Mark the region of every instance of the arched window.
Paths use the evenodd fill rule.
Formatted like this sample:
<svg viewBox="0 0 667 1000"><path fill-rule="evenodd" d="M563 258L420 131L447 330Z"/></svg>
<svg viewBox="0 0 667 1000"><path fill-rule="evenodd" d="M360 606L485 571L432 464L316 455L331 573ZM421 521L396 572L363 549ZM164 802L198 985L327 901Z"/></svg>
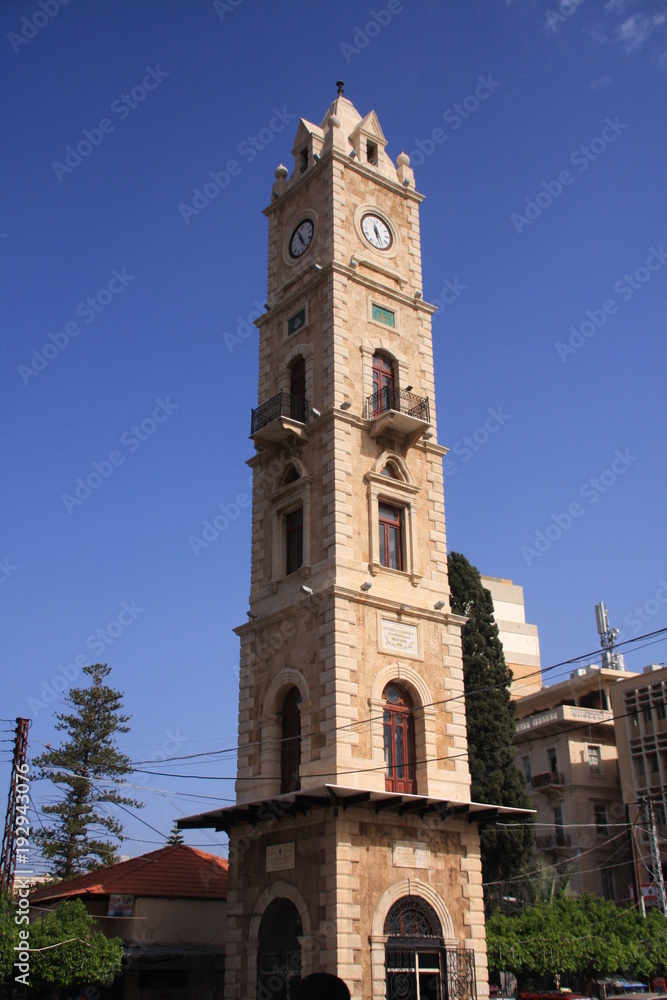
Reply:
<svg viewBox="0 0 667 1000"><path fill-rule="evenodd" d="M306 403L306 381L305 362L303 357L297 357L290 367L290 385L291 407L291 418L301 422L305 421Z"/></svg>
<svg viewBox="0 0 667 1000"><path fill-rule="evenodd" d="M415 769L415 749L413 707L411 699L405 690L394 683L389 683L382 694L385 701L383 715L385 774L385 787L387 791L408 794L416 794Z"/></svg>
<svg viewBox="0 0 667 1000"><path fill-rule="evenodd" d="M287 485L298 480L300 478L300 474L297 468L292 464L290 464L285 471L283 477L282 481L282 485Z"/></svg>
<svg viewBox="0 0 667 1000"><path fill-rule="evenodd" d="M301 695L297 687L293 687L287 693L283 702L281 716L281 794L293 791L298 791L300 787L301 727L300 711Z"/></svg>
<svg viewBox="0 0 667 1000"><path fill-rule="evenodd" d="M396 901L389 911L384 924L384 933L387 937L385 953L387 1000L443 1000L446 992L443 988L444 976L444 953L441 924L435 911L425 900L416 896L406 896Z"/></svg>
<svg viewBox="0 0 667 1000"><path fill-rule="evenodd" d="M372 366L373 380L373 415L377 416L394 408L394 368L391 359L377 351L373 356Z"/></svg>
<svg viewBox="0 0 667 1000"><path fill-rule="evenodd" d="M269 997L273 1000L289 1000L300 978L301 968L301 950L299 939L303 932L300 915L295 905L287 898L279 898L272 901L265 911L260 922L258 938L257 979L257 1000L264 1000Z"/></svg>

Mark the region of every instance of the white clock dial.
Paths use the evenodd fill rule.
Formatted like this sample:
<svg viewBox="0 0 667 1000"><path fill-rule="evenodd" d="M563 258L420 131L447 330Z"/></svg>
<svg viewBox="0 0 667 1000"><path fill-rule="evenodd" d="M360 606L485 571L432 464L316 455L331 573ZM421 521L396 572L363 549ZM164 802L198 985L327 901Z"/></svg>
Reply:
<svg viewBox="0 0 667 1000"><path fill-rule="evenodd" d="M304 219L295 229L290 239L289 248L290 255L294 258L298 258L304 254L308 248L312 240L314 232L314 227L313 222L309 219Z"/></svg>
<svg viewBox="0 0 667 1000"><path fill-rule="evenodd" d="M361 224L362 231L365 237L371 245L377 249L386 250L392 245L392 235L390 230L386 223L379 217L373 214L368 214L363 217Z"/></svg>

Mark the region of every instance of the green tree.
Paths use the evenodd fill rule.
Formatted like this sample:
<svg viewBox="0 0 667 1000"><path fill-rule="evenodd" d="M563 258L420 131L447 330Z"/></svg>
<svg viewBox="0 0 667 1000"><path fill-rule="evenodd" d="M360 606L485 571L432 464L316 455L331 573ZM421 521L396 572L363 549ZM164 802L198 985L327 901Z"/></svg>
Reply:
<svg viewBox="0 0 667 1000"><path fill-rule="evenodd" d="M182 831L178 827L176 823L174 823L171 831L166 841L166 845L177 845L184 844L184 837Z"/></svg>
<svg viewBox="0 0 667 1000"><path fill-rule="evenodd" d="M65 792L63 800L42 807L42 813L56 817L51 825L36 829L35 838L45 858L51 861L54 877L67 878L115 862L119 846L110 841L109 836L122 841L122 825L105 807L109 805L141 807L141 803L120 793L117 787L131 770L129 758L118 750L115 741L116 734L128 732L129 716L122 714L122 694L104 684L111 670L107 665L97 664L82 668L91 679L90 687L72 688L66 701L73 710L69 713L57 713L56 729L67 733L67 738L60 748L49 750L34 760L38 778L47 778Z"/></svg>
<svg viewBox="0 0 667 1000"><path fill-rule="evenodd" d="M590 983L601 974L624 974L646 977L664 971L667 960L667 921L656 911L651 912L644 921L636 910L590 895L576 896L565 893L550 903L524 907L520 913L509 917L496 910L486 922L489 965L491 972L511 971L520 978L545 976L557 981L561 974L577 977L582 984Z"/></svg>
<svg viewBox="0 0 667 1000"><path fill-rule="evenodd" d="M552 865L548 865L542 858L537 858L522 880L520 888L531 903L551 903L555 899L567 892L573 874L568 871L561 871Z"/></svg>
<svg viewBox="0 0 667 1000"><path fill-rule="evenodd" d="M93 932L94 923L81 900L64 901L46 915L27 926L16 923L17 909L5 894L0 902L0 970L2 982L14 986L18 997L45 998L57 995L57 991L62 988L95 985L108 985L120 973L124 942L118 938L108 938L100 932Z"/></svg>
<svg viewBox="0 0 667 1000"><path fill-rule="evenodd" d="M474 801L529 809L530 804L525 788L525 779L516 767L513 740L515 733L514 707L508 691L512 675L505 662L503 650L493 618L493 605L490 592L482 586L479 572L458 552L447 556L452 609L455 613L467 615L468 621L462 632L462 646L470 773L472 781L471 796ZM483 882L493 882L508 879L523 870L530 856L534 837L534 826L528 823L511 828L488 824L480 828Z"/></svg>

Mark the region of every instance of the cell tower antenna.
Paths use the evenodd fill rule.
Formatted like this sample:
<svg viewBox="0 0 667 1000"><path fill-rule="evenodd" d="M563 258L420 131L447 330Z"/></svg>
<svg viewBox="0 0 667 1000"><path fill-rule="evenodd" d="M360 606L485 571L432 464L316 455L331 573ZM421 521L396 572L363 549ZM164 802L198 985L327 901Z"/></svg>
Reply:
<svg viewBox="0 0 667 1000"><path fill-rule="evenodd" d="M605 605L602 601L595 606L597 629L600 638L600 642L603 650L602 655L602 667L606 669L625 670L625 664L623 656L616 650L616 639L619 633L618 629L609 627L608 611Z"/></svg>
<svg viewBox="0 0 667 1000"><path fill-rule="evenodd" d="M4 833L0 858L0 888L5 889L12 894L16 864L17 841L19 834L17 824L19 802L25 801L23 785L28 772L27 761L28 731L32 720L17 717L12 770Z"/></svg>

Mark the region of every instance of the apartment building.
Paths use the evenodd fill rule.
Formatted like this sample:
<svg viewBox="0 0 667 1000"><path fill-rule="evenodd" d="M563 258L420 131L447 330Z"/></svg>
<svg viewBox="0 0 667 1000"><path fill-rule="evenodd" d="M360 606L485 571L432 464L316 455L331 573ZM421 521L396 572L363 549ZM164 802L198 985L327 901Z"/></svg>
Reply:
<svg viewBox="0 0 667 1000"><path fill-rule="evenodd" d="M642 674L629 677L613 687L612 706L615 722L618 751L621 793L631 821L636 829L636 844L638 866L645 888L651 881L648 846L649 798L655 820L664 870L667 857L667 776L667 670L664 664L651 664L645 668Z"/></svg>
<svg viewBox="0 0 667 1000"><path fill-rule="evenodd" d="M517 700L516 764L525 774L531 805L536 811L536 852L546 863L572 873L571 888L578 893L586 891L612 899L627 899L632 878L632 863L619 770L612 692L632 689L638 674L590 665L573 671L569 679L541 689Z"/></svg>
<svg viewBox="0 0 667 1000"><path fill-rule="evenodd" d="M512 580L487 576L481 576L482 585L491 592L494 609L494 618L499 630L499 637L503 646L506 663L512 671L513 679L510 690L513 697L518 698L541 690L540 655L538 629L536 625L526 623L523 590L521 586L514 584Z"/></svg>

